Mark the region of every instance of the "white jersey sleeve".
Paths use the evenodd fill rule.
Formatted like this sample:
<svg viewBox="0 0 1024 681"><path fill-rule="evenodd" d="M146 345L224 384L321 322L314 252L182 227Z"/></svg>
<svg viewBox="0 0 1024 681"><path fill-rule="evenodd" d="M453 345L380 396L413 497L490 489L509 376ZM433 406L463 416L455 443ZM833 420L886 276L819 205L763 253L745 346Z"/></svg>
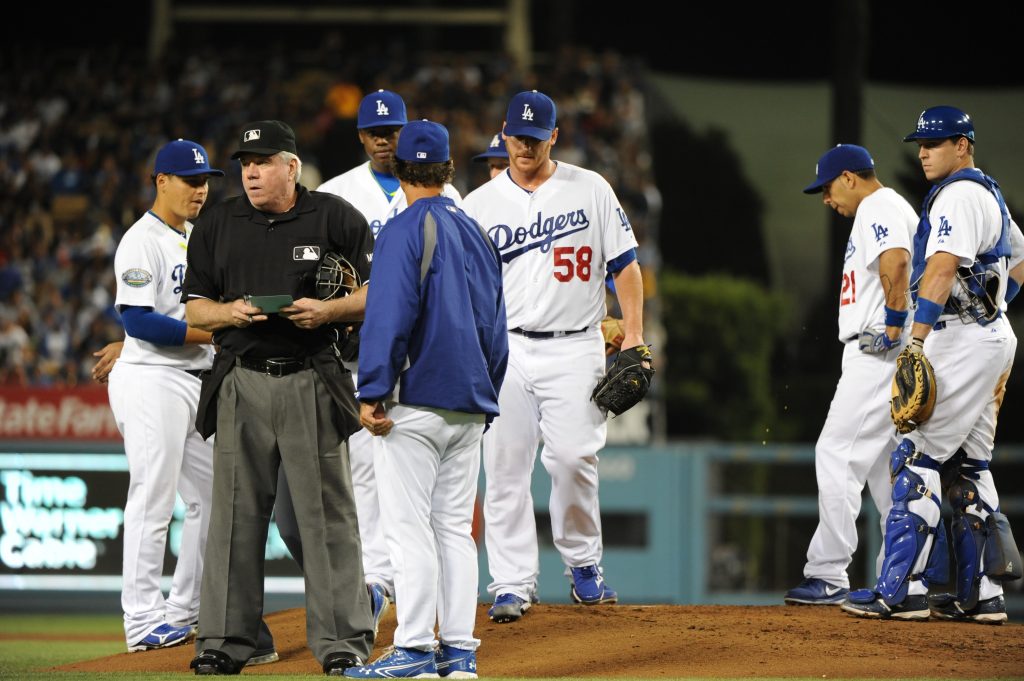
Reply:
<svg viewBox="0 0 1024 681"><path fill-rule="evenodd" d="M1002 216L997 202L989 191L976 182L965 180L951 183L941 190L932 204L928 214L931 228L925 257L930 257L937 252L946 252L958 256L960 267L971 267L979 255L995 247L1002 235ZM1006 287L1007 267L1005 258L990 266L1002 280L996 299L997 305L1003 306ZM961 286L953 286L951 294L965 301L966 296Z"/></svg>
<svg viewBox="0 0 1024 681"><path fill-rule="evenodd" d="M514 183L509 172L502 173L467 196L463 204L464 210L481 224L501 253L509 329L520 328L530 331L569 331L597 325L605 314L604 276L608 261L623 254L637 245L629 223L610 186L600 175L561 161L552 176L534 192L526 191Z"/></svg>
<svg viewBox="0 0 1024 681"><path fill-rule="evenodd" d="M882 188L865 198L859 205L845 253L841 288L839 298L839 339L845 342L857 338L864 329L877 330L884 326L885 293L879 278L879 257L889 249L900 248L912 255L912 244L918 216L908 202L892 189Z"/></svg>
<svg viewBox="0 0 1024 681"><path fill-rule="evenodd" d="M1024 262L1024 234L1016 222L1011 219L1010 231L1011 247L1011 254L1008 269L1011 270L1022 262Z"/></svg>
<svg viewBox="0 0 1024 681"><path fill-rule="evenodd" d="M120 311L127 306L145 307L165 316L181 321L185 320L185 307L180 300L186 265L187 238L191 233L192 225L187 223L184 237L148 212L130 228L121 239L115 255L115 270L117 290L115 304ZM124 348L118 362L172 366L184 369L206 369L212 364L212 345L163 346L126 335Z"/></svg>
<svg viewBox="0 0 1024 681"><path fill-rule="evenodd" d="M334 194L346 200L362 213L375 237L379 233L380 229L389 217L390 202L394 199L389 199L375 179L370 166L370 160L348 171L325 182L318 187L317 191Z"/></svg>

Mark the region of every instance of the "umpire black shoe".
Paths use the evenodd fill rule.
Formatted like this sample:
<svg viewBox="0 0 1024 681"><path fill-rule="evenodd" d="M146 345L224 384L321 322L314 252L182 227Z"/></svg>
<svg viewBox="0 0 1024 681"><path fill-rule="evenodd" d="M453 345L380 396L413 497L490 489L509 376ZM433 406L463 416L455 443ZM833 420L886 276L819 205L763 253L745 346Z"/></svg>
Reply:
<svg viewBox="0 0 1024 681"><path fill-rule="evenodd" d="M344 676L344 672L350 668L362 665L361 659L349 653L339 652L335 652L327 655L323 663L323 670L326 676Z"/></svg>
<svg viewBox="0 0 1024 681"><path fill-rule="evenodd" d="M222 651L215 649L209 649L203 651L192 660L189 667L193 669L196 675L235 675L239 674L243 665L239 664L228 655Z"/></svg>
<svg viewBox="0 0 1024 681"><path fill-rule="evenodd" d="M860 589L849 594L847 598L841 605L842 610L850 614L860 617L886 619L895 619L911 621L925 621L929 619L930 615L927 597L923 595L908 595L902 602L891 606L885 603L880 594L869 589Z"/></svg>
<svg viewBox="0 0 1024 681"><path fill-rule="evenodd" d="M939 619L958 621L971 621L986 624L1000 625L1007 620L1004 600L1002 595L979 601L975 607L967 611L963 610L952 594L944 593L930 596L928 600L931 615Z"/></svg>

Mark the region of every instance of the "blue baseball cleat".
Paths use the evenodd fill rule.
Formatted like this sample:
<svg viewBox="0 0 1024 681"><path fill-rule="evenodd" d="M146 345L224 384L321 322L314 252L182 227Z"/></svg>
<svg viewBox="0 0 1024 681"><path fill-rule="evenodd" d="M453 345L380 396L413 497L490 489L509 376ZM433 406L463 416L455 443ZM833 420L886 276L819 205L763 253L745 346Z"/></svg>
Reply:
<svg viewBox="0 0 1024 681"><path fill-rule="evenodd" d="M613 604L617 602L617 593L606 585L600 569L596 564L582 567L571 568L572 581L571 594L572 601L586 605L607 604Z"/></svg>
<svg viewBox="0 0 1024 681"><path fill-rule="evenodd" d="M799 585L787 591L783 602L792 605L838 605L845 601L850 589L834 585L824 580L817 578L805 578Z"/></svg>
<svg viewBox="0 0 1024 681"><path fill-rule="evenodd" d="M910 621L927 621L930 616L928 601L926 595L907 595L902 602L891 606L886 603L880 594L870 589L860 589L850 593L841 605L842 610L854 616L869 618L886 619L896 619Z"/></svg>
<svg viewBox="0 0 1024 681"><path fill-rule="evenodd" d="M478 679L475 651L457 648L440 643L435 653L435 662L438 674L441 678L464 679Z"/></svg>
<svg viewBox="0 0 1024 681"><path fill-rule="evenodd" d="M128 647L128 652L134 652L171 647L183 644L193 639L195 635L195 631L191 625L175 626L167 623L163 623L150 631L143 639Z"/></svg>
<svg viewBox="0 0 1024 681"><path fill-rule="evenodd" d="M367 584L367 590L370 597L374 636L376 638L379 629L379 625L383 615L390 605L390 599L386 587L378 583Z"/></svg>
<svg viewBox="0 0 1024 681"><path fill-rule="evenodd" d="M394 647L387 651L374 662L368 665L351 667L344 671L344 676L352 678L439 678L434 650L424 651L410 648Z"/></svg>
<svg viewBox="0 0 1024 681"><path fill-rule="evenodd" d="M497 596L493 605L488 611L488 617L497 623L510 623L518 620L531 606L531 602L523 599L511 593L500 593Z"/></svg>

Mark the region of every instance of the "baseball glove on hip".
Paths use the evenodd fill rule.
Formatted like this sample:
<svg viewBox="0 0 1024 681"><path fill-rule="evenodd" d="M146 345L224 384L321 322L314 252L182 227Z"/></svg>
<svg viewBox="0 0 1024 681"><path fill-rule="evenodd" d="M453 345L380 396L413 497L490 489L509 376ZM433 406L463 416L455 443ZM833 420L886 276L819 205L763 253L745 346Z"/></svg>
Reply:
<svg viewBox="0 0 1024 681"><path fill-rule="evenodd" d="M618 415L623 413L641 401L649 389L654 370L643 363L652 363L653 357L647 345L641 345L620 351L612 365L593 391L591 399L601 408Z"/></svg>
<svg viewBox="0 0 1024 681"><path fill-rule="evenodd" d="M915 338L912 343L899 354L896 361L896 370L892 383L891 418L898 431L902 434L909 433L930 418L934 409L937 393L936 380L932 366L923 353L923 341Z"/></svg>

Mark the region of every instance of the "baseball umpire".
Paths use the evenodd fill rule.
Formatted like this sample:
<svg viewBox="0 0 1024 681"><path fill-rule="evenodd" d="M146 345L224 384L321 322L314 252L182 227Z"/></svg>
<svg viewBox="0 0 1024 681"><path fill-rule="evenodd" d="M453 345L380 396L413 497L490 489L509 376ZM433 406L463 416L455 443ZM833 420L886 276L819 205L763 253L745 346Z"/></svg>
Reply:
<svg viewBox="0 0 1024 681"><path fill-rule="evenodd" d="M917 220L914 210L900 195L877 180L873 158L864 147L846 144L829 149L818 161L815 180L803 193L821 193L825 204L845 217L855 218L845 250L842 283L839 298L839 339L844 345L842 374L815 449L815 463L818 488L819 523L808 548L803 581L784 595L786 604L833 605L841 603L850 591L847 569L858 544L856 523L865 482L883 520L891 507L887 455L897 445L889 415L890 382L908 314L906 292L909 285L910 251Z"/></svg>
<svg viewBox="0 0 1024 681"><path fill-rule="evenodd" d="M188 269L182 295L190 324L213 332L219 348L211 376L205 381L199 421L204 434L217 430L214 454L214 502L202 589L197 655L191 665L198 674L236 673L255 647L262 607L264 550L280 465L286 469L288 482L299 491L292 499L303 542L308 644L327 674L338 674L368 658L373 638L370 604L365 586L345 438L359 426L352 381L337 355L329 323L361 319L365 303L365 287L348 296L327 301L311 297L319 264L331 253L341 254L367 281L373 238L361 214L336 197L308 191L298 183L302 169L291 127L279 121L263 120L245 125L233 157L241 161L244 195L228 199L208 212L198 223L188 252ZM249 302L249 295L277 298L280 309L264 309Z"/></svg>
<svg viewBox="0 0 1024 681"><path fill-rule="evenodd" d="M940 520L941 494L939 468L962 447L966 455L948 495L953 508L952 537L957 564L957 598L936 615L995 624L1006 620L1001 581L1020 576L1020 562L1009 530L990 470L997 417L1018 341L1003 312L1009 259L1011 220L997 182L974 166L975 128L969 115L952 106L937 106L922 111L915 130L904 139L918 144L923 173L934 185L924 201L914 245L912 279L917 303L909 345L899 357L891 409L894 422L904 437L890 458L893 506L887 518L884 561L876 587L852 592L841 608L855 616L880 618L927 619L931 613L926 595L930 583L944 582L947 575L945 535Z"/></svg>

